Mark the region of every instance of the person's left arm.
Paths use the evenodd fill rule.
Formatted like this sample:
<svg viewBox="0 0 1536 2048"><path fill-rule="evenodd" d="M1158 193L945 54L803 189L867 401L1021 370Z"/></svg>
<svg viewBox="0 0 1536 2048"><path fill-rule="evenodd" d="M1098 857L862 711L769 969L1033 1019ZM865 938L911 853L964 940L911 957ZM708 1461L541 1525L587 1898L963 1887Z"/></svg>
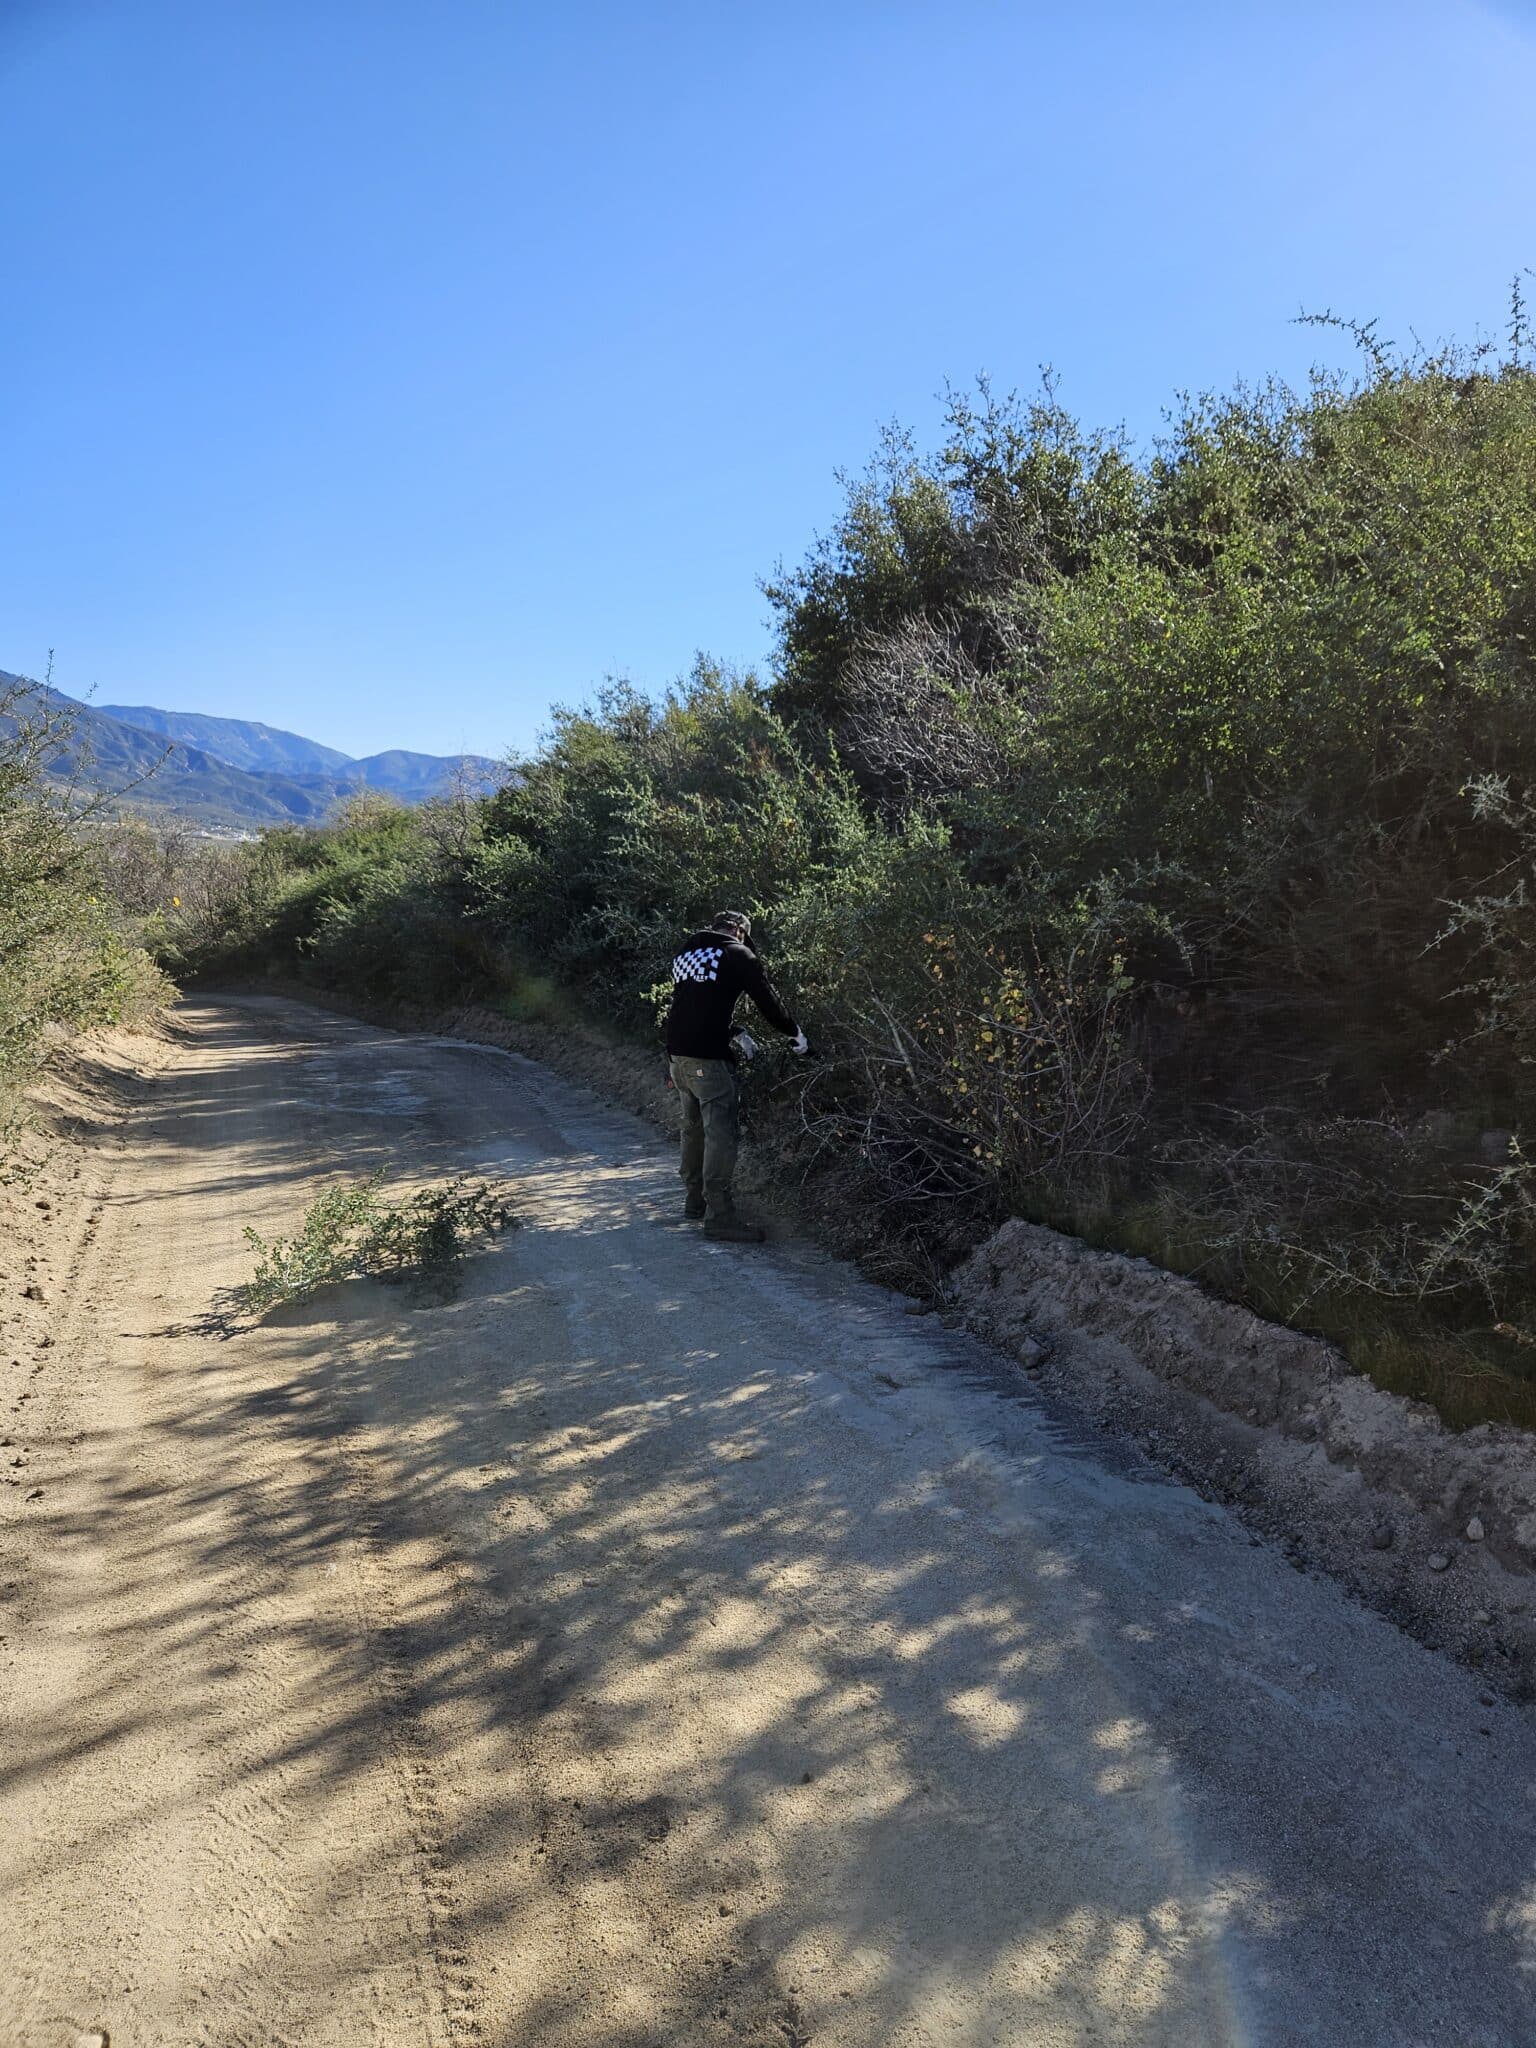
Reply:
<svg viewBox="0 0 1536 2048"><path fill-rule="evenodd" d="M741 988L768 1023L787 1036L799 1040L803 1035L798 1024L770 982L755 951L744 948L744 959L741 974Z"/></svg>

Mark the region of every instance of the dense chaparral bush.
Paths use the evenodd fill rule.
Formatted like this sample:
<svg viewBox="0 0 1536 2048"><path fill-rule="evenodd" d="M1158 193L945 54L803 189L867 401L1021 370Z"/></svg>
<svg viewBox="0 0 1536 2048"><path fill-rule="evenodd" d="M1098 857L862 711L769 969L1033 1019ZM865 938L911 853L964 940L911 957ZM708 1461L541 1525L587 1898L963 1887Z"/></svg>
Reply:
<svg viewBox="0 0 1536 2048"><path fill-rule="evenodd" d="M945 445L931 461L893 434L830 535L766 585L780 637L769 680L705 661L661 703L618 683L569 711L495 796L433 815L366 802L327 826L208 857L213 878L164 923L163 944L192 967L296 973L373 998L500 1000L524 1014L563 1002L645 1037L677 933L727 903L752 910L765 953L817 1040L814 1068L759 1070L758 1115L807 1171L854 1175L898 1236L953 1246L1009 1209L1154 1253L1266 1308L1334 1331L1382 1378L1432 1394L1451 1415L1536 1413L1528 1371L1533 1201L1524 1164L1536 1046L1536 388L1519 301L1509 349L1399 357L1362 330L1364 371L1186 403L1149 457L1077 426L1048 389L1037 403L955 396Z"/></svg>

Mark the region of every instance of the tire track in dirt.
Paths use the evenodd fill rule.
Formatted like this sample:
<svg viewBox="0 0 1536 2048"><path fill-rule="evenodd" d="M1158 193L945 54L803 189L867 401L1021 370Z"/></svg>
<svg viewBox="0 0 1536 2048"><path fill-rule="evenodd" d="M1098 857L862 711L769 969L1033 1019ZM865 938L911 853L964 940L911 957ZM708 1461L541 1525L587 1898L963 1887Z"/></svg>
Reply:
<svg viewBox="0 0 1536 2048"><path fill-rule="evenodd" d="M211 1392L240 1424L241 1476L225 1542L229 1569L220 1609L221 1654L234 1682L219 1687L214 1741L223 1789L210 1818L220 1873L217 1908L199 1946L200 2043L262 2046L280 2026L297 2040L446 2047L475 2033L473 1986L454 1965L452 1884L443 1853L430 1758L414 1719L407 1672L392 1646L404 1630L398 1614L399 1575L378 1568L380 1515L367 1501L367 1476L348 1455L345 1421L322 1384L316 1397L331 1419L296 1442L289 1415L293 1383L274 1373L256 1332L221 1344L208 1371ZM293 1928L318 1919L345 1956L341 1987L321 1981L302 2002L292 1995L317 1975L318 1941L300 1962ZM343 1778L343 1797L319 1795L300 1761L315 1746ZM299 1655L313 1699L296 1699Z"/></svg>
<svg viewBox="0 0 1536 2048"><path fill-rule="evenodd" d="M39 1434L54 1454L44 1478L48 1516L32 1530L65 1556L62 1570L35 1548L36 1579L21 1618L33 1682L8 1701L12 1725L30 1730L23 1852L5 1878L22 1967L0 1993L0 2039L50 2048L93 2014L136 2043L266 2048L276 2040L445 2047L468 2034L471 2003L429 1935L446 1920L444 1860L422 1784L422 1744L402 1730L402 1697L375 1645L391 1628L387 1584L360 1570L361 1536L345 1541L341 1466L308 1446L299 1459L265 1358L222 1339L207 1304L246 1261L240 1236L250 1184L210 1193L204 1159L180 1137L187 1117L208 1114L197 1048L137 1107L125 1149L106 1151L98 1222L84 1230L62 1281ZM402 1855L400 1813L416 1850Z"/></svg>
<svg viewBox="0 0 1536 2048"><path fill-rule="evenodd" d="M415 1880L425 1906L429 1953L442 2020L442 2042L479 2039L481 1991L460 1931L463 1914L443 1810L439 1773L417 1699L414 1649L417 1632L399 1614L394 1572L387 1559L396 1539L378 1502L387 1496L388 1477L376 1469L368 1451L340 1424L335 1438L336 1462L351 1499L349 1530L358 1550L360 1587L359 1620L365 1636L367 1663L377 1697L380 1734L392 1749L392 1767L410 1823ZM473 1616L480 1605L479 1590L468 1565L439 1536L424 1563L437 1602ZM470 1651L484 1653L484 1640L472 1628L463 1637Z"/></svg>

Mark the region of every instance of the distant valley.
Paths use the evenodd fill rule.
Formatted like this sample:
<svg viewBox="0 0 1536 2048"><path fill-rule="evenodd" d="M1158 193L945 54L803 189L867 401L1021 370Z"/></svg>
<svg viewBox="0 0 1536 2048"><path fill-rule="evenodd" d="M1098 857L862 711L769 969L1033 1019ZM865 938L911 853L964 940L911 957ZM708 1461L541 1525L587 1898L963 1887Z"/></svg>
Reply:
<svg viewBox="0 0 1536 2048"><path fill-rule="evenodd" d="M476 790L492 789L502 777L498 762L478 755L436 756L396 749L358 759L304 737L252 721L150 707L83 704L43 685L0 672L0 687L20 684L39 701L69 712L75 724L71 741L57 763L56 773L93 789L121 795L124 806L152 815L182 819L210 830L253 832L273 825L319 823L342 801L366 787L415 805L466 783Z"/></svg>

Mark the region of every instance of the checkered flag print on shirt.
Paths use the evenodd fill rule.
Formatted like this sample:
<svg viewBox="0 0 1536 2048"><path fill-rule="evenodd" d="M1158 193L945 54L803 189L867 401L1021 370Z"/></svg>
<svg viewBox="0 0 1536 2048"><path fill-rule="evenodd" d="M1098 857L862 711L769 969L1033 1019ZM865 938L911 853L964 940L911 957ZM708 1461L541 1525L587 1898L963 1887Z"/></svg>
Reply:
<svg viewBox="0 0 1536 2048"><path fill-rule="evenodd" d="M686 981L713 982L717 980L718 969L722 954L722 948L708 947L688 950L674 958L672 969L674 984Z"/></svg>

